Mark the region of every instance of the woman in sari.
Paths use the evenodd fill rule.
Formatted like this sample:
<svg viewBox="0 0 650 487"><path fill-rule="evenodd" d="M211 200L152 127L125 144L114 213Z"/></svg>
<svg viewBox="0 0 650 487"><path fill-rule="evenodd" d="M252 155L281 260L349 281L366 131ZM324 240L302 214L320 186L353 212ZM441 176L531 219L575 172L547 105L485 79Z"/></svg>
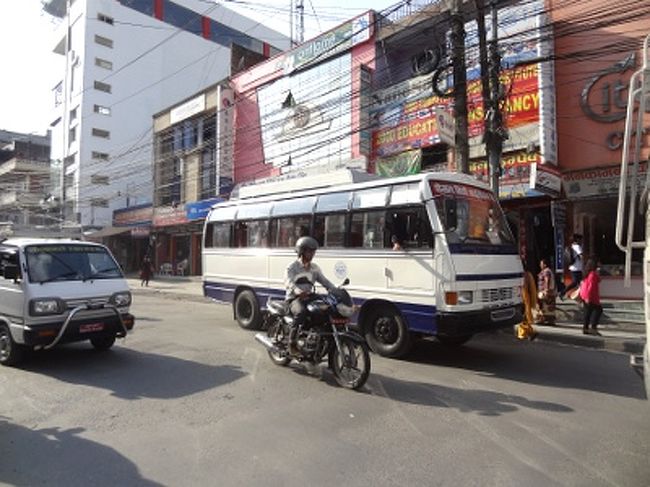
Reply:
<svg viewBox="0 0 650 487"><path fill-rule="evenodd" d="M532 341L538 336L533 326L534 321L533 314L538 308L537 297L537 293L535 279L531 273L527 270L524 271L524 280L522 290L522 296L524 307L523 322L516 326L516 330L517 338L523 340L527 339Z"/></svg>

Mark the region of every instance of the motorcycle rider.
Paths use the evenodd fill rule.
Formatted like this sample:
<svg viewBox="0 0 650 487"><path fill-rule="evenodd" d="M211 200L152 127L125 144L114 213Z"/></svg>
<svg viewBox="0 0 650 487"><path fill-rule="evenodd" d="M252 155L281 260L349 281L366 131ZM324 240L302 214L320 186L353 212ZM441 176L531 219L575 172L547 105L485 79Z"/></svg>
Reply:
<svg viewBox="0 0 650 487"><path fill-rule="evenodd" d="M314 296L313 289L316 282L324 286L328 291L336 287L323 274L319 267L312 261L318 248L318 242L310 236L302 236L296 243L295 248L298 258L287 267L285 283L286 287L286 300L289 304L289 309L294 318L294 322L291 326L289 338L290 349L294 352L294 339L295 333L299 326L304 323L307 313L306 305Z"/></svg>

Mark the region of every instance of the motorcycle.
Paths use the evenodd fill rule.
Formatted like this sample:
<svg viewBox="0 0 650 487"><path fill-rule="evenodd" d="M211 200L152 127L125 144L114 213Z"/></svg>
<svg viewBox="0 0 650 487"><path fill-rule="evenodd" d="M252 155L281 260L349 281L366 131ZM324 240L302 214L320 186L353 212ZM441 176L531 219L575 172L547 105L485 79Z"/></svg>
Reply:
<svg viewBox="0 0 650 487"><path fill-rule="evenodd" d="M347 278L340 287L330 290L324 297L312 293L306 302L307 312L305 322L297 327L293 327L294 319L289 310L289 302L269 299L267 303L266 333L257 333L254 338L265 346L271 360L277 365L286 366L293 360L304 362L317 366L327 358L329 367L332 371L338 384L349 389L359 389L365 384L370 372L370 357L368 347L363 337L349 328L350 317L354 312L352 299L343 286L350 284Z"/></svg>

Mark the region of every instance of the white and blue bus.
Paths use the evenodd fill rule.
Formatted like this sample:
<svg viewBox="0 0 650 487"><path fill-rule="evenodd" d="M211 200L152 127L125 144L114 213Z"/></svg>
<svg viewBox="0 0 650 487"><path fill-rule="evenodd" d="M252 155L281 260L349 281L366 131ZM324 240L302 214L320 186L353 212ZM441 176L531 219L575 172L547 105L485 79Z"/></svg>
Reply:
<svg viewBox="0 0 650 487"><path fill-rule="evenodd" d="M373 350L382 356L399 357L408 351L414 337L435 336L442 342L455 345L464 343L476 333L517 324L522 318L521 290L523 271L516 245L498 202L488 187L469 176L452 173L426 173L418 175L305 189L306 181L298 178L284 183L247 187L237 198L215 205L206 219L203 246L203 286L205 295L217 301L232 304L235 318L243 328L254 329L261 325L268 298L284 298L285 268L295 259L294 244L303 235L312 235L321 245L314 260L333 283L350 278L348 289L358 308L354 320ZM394 240L399 241L401 249L395 249Z"/></svg>

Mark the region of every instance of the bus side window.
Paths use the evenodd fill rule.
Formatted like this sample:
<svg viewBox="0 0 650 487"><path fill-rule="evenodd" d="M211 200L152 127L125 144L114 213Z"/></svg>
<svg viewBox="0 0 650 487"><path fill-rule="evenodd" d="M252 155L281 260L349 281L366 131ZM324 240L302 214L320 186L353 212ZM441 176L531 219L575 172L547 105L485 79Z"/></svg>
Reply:
<svg viewBox="0 0 650 487"><path fill-rule="evenodd" d="M268 221L264 220L256 220L248 222L248 238L247 247L266 247L269 245L268 234Z"/></svg>
<svg viewBox="0 0 650 487"><path fill-rule="evenodd" d="M297 241L302 236L306 236L310 235L311 220L311 216L302 215L300 216L295 216L278 218L274 226L274 239L275 247L293 247Z"/></svg>
<svg viewBox="0 0 650 487"><path fill-rule="evenodd" d="M384 248L385 218L385 210L378 210L376 211L365 211L353 212L351 217L350 234L350 238L349 247L376 248Z"/></svg>
<svg viewBox="0 0 650 487"><path fill-rule="evenodd" d="M227 248L231 246L231 222L218 222L214 223L213 232L213 246L220 248Z"/></svg>
<svg viewBox="0 0 650 487"><path fill-rule="evenodd" d="M210 248L214 246L214 240L215 224L213 223L208 223L206 227L204 247L206 248Z"/></svg>
<svg viewBox="0 0 650 487"><path fill-rule="evenodd" d="M386 246L392 246L393 240L397 240L402 248L417 248L426 247L431 248L433 244L432 232L425 208L411 206L407 207L390 208L388 215L387 233L390 237L387 241Z"/></svg>
<svg viewBox="0 0 650 487"><path fill-rule="evenodd" d="M313 236L318 242L320 246L331 248L339 248L344 247L346 228L346 213L335 213L337 214L316 215L314 219L314 229Z"/></svg>
<svg viewBox="0 0 650 487"><path fill-rule="evenodd" d="M248 222L235 222L235 230L234 237L235 235L234 247L240 248L242 247L246 247L248 243Z"/></svg>

